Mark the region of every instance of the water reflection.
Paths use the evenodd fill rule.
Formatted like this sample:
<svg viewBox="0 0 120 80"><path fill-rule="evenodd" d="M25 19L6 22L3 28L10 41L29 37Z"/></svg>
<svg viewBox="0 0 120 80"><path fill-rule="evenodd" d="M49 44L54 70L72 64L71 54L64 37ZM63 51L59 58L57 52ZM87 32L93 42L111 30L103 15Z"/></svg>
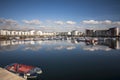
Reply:
<svg viewBox="0 0 120 80"><path fill-rule="evenodd" d="M19 45L17 44L19 43L14 43L13 45L13 42L9 41L0 41L0 51L12 51L17 49Z"/></svg>
<svg viewBox="0 0 120 80"><path fill-rule="evenodd" d="M53 49L57 50L61 50L63 49L72 50L76 48L76 47L71 45L67 46L65 46L59 45L61 46L57 46Z"/></svg>
<svg viewBox="0 0 120 80"><path fill-rule="evenodd" d="M76 40L60 41L54 41L56 40L52 41L47 40L49 41L9 41L11 40L4 41L0 41L0 51L10 51L18 49L21 49L25 51L26 50L30 50L37 51L41 49L52 50L64 50L62 49L71 50L76 49L76 48L78 45L81 49L86 50L92 51L99 50L110 51L112 49L120 49L120 41L116 39L102 39L104 40L100 40L98 41L93 43L87 42L77 42ZM22 45L22 49L21 47Z"/></svg>
<svg viewBox="0 0 120 80"><path fill-rule="evenodd" d="M45 48L47 50L54 50L52 49L56 50L60 50L64 49L69 50L75 49L75 46L69 41L12 41L8 40L10 41L6 40L8 41L0 41L0 51L6 51L15 50L19 48L20 50L22 45L22 50L26 51L24 50L30 50L37 51L43 48Z"/></svg>
<svg viewBox="0 0 120 80"><path fill-rule="evenodd" d="M83 50L94 51L98 50L109 51L112 49L107 46L101 45L96 45L92 46L90 45L86 45L88 46L83 46Z"/></svg>
<svg viewBox="0 0 120 80"><path fill-rule="evenodd" d="M107 39L104 41L105 42L101 44L103 45L109 46L109 48L116 49L120 49L119 45L120 47L120 43L118 39L113 40L115 39ZM102 43L98 43L100 44Z"/></svg>
<svg viewBox="0 0 120 80"><path fill-rule="evenodd" d="M104 40L98 40L98 41L93 43L89 42L85 42L86 45L83 46L83 50L95 51L98 50L110 51L112 49L120 49L120 41L118 39L106 38L102 39Z"/></svg>
<svg viewBox="0 0 120 80"><path fill-rule="evenodd" d="M106 51L106 48L107 48L108 51L108 48L111 48L111 49L120 49L119 45L120 46L120 41L118 39L106 38L104 40L99 40L100 41L94 42L95 43L85 42L87 46L89 46L89 47L98 48L98 49L105 48ZM100 47L102 47L100 48ZM105 48L105 47L107 47ZM90 46L91 45L91 46Z"/></svg>

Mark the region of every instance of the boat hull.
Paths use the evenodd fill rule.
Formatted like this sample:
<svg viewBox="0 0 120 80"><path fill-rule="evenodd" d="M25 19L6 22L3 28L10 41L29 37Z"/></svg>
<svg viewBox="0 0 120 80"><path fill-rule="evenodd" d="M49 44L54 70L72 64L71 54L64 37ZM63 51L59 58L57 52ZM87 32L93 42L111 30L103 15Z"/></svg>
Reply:
<svg viewBox="0 0 120 80"><path fill-rule="evenodd" d="M23 64L14 63L9 65L8 65L4 68L7 70L13 73L18 74L18 75L23 77L26 78L36 78L38 75L39 74L43 73L42 72L41 68L36 67L32 66L25 65Z"/></svg>

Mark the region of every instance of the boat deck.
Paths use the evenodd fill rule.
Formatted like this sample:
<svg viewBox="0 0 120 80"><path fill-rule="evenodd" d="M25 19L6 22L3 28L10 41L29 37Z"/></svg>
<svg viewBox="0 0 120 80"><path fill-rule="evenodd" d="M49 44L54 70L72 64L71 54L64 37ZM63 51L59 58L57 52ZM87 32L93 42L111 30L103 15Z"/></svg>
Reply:
<svg viewBox="0 0 120 80"><path fill-rule="evenodd" d="M25 80L25 79L19 76L8 71L2 68L0 68L0 80Z"/></svg>

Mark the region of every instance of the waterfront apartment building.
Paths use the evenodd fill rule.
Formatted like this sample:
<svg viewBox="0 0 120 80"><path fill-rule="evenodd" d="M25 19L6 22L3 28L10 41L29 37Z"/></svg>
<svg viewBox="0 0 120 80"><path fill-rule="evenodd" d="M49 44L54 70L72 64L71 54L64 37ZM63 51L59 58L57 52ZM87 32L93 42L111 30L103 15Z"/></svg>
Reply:
<svg viewBox="0 0 120 80"><path fill-rule="evenodd" d="M92 30L86 29L86 36L90 36L101 37L119 37L120 35L120 28L116 27L112 27L114 28L110 28L106 30Z"/></svg>
<svg viewBox="0 0 120 80"><path fill-rule="evenodd" d="M94 30L88 29L87 28L85 32L87 37L88 35L90 37L94 35Z"/></svg>
<svg viewBox="0 0 120 80"><path fill-rule="evenodd" d="M0 30L0 36L15 36L15 37L19 36L17 37L22 36L32 36L30 37L35 36L81 36L82 34L83 33L76 30L74 30L70 32L71 31L67 32L43 32L39 30L27 30L29 31L22 30L24 31L20 30Z"/></svg>
<svg viewBox="0 0 120 80"><path fill-rule="evenodd" d="M76 30L72 30L74 31L69 32L71 31L67 32L57 32L56 35L61 36L70 36L68 37L72 36L71 37L81 36L83 33Z"/></svg>
<svg viewBox="0 0 120 80"><path fill-rule="evenodd" d="M32 30L27 31L15 30L0 30L0 36L45 36L43 35L48 36L53 36L55 34L52 32L45 32Z"/></svg>
<svg viewBox="0 0 120 80"><path fill-rule="evenodd" d="M99 37L99 36L104 37L108 36L109 32L108 34L108 30L97 30L94 32L94 36Z"/></svg>
<svg viewBox="0 0 120 80"><path fill-rule="evenodd" d="M71 32L57 32L56 35L59 36L71 36Z"/></svg>
<svg viewBox="0 0 120 80"><path fill-rule="evenodd" d="M111 28L108 30L109 34L109 35L114 36L120 36L120 29L117 27L113 28Z"/></svg>

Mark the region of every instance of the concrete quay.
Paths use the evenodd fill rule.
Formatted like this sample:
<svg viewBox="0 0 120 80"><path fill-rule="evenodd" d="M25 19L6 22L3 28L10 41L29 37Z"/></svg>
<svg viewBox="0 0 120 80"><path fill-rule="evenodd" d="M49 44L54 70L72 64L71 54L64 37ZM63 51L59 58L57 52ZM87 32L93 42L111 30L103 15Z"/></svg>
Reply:
<svg viewBox="0 0 120 80"><path fill-rule="evenodd" d="M0 67L0 80L25 80L25 79L17 75L6 70Z"/></svg>

